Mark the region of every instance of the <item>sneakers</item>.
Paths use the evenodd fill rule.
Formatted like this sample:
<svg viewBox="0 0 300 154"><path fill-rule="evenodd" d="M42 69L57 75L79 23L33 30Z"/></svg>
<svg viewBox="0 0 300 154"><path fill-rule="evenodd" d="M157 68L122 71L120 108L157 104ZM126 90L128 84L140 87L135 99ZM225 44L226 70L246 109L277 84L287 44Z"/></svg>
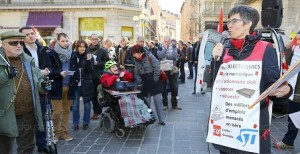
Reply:
<svg viewBox="0 0 300 154"><path fill-rule="evenodd" d="M277 142L272 145L276 148L278 147L282 149L293 149L294 147L295 146L288 145L284 143L281 141Z"/></svg>
<svg viewBox="0 0 300 154"><path fill-rule="evenodd" d="M96 120L100 118L102 116L100 114L96 113L94 113L92 117L91 118L91 119Z"/></svg>
<svg viewBox="0 0 300 154"><path fill-rule="evenodd" d="M62 139L66 141L70 141L74 139L67 133L63 133L60 137Z"/></svg>
<svg viewBox="0 0 300 154"><path fill-rule="evenodd" d="M191 76L187 77L187 79L193 79L193 77L189 77Z"/></svg>
<svg viewBox="0 0 300 154"><path fill-rule="evenodd" d="M179 100L180 99L179 96L176 96L176 99Z"/></svg>
<svg viewBox="0 0 300 154"><path fill-rule="evenodd" d="M168 108L168 106L163 106L163 111L166 111Z"/></svg>

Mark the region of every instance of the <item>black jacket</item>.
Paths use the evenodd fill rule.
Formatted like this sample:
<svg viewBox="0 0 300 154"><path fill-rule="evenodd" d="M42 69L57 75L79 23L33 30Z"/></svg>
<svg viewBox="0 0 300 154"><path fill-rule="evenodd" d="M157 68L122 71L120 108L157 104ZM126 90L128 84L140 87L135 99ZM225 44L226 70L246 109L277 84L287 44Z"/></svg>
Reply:
<svg viewBox="0 0 300 154"><path fill-rule="evenodd" d="M194 45L193 48L193 52L192 52L193 54L192 59L193 57L193 62L198 61L198 57L201 44L201 41L197 41Z"/></svg>
<svg viewBox="0 0 300 154"><path fill-rule="evenodd" d="M110 60L109 56L107 52L104 48L100 48L92 53L96 56L97 56L96 61L97 61L97 65L94 65L93 74L92 72L93 76L92 75L93 79L93 82L96 84L98 84L100 79L100 77L103 73L104 67L105 67L105 63L109 60Z"/></svg>
<svg viewBox="0 0 300 154"><path fill-rule="evenodd" d="M37 52L38 58L39 68L42 69L48 68L50 71L51 73L52 69L52 64L48 56L48 51L49 53L51 49L46 46L43 46L41 45L37 42L35 43L37 47ZM25 43L20 44L22 45L25 53L32 57L31 53L30 52L27 48L25 44Z"/></svg>
<svg viewBox="0 0 300 154"><path fill-rule="evenodd" d="M150 50L152 54L158 59L158 55L157 54L158 49L155 45L153 48L149 48L149 52Z"/></svg>
<svg viewBox="0 0 300 154"><path fill-rule="evenodd" d="M92 58L91 60L87 60L86 55L84 55L81 59L80 56L75 52L73 52L71 56L70 63L70 70L75 72L73 76L71 76L69 90L69 98L74 99L75 97L75 92L78 86L79 81L81 80L81 96L83 97L84 102L86 102L90 101L96 97L96 93L94 91L94 84L92 78L93 68L93 63L94 59ZM81 75L79 68L81 68Z"/></svg>
<svg viewBox="0 0 300 154"><path fill-rule="evenodd" d="M62 73L62 62L61 62L58 54L53 50L51 50L48 54L49 58L52 63L53 70L49 73L49 78L55 82L52 82L52 88L50 93L51 93L52 100L53 99L62 99L62 94L63 82L63 78L60 73L61 71Z"/></svg>

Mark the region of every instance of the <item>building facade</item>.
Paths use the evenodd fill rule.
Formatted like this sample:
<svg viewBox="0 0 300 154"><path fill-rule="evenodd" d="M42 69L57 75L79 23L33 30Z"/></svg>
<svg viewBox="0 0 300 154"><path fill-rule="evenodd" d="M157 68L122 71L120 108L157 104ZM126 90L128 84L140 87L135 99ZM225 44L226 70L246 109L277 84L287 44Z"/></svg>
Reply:
<svg viewBox="0 0 300 154"><path fill-rule="evenodd" d="M158 35L160 40L163 40L163 38L165 35L169 35L173 39L179 40L181 35L180 34L181 31L179 30L181 29L180 26L181 26L180 21L180 16L177 14L170 12L171 11L162 10L160 15L160 19Z"/></svg>
<svg viewBox="0 0 300 154"><path fill-rule="evenodd" d="M197 0L199 1L193 0L185 0L182 6L181 11L181 16L182 26L181 30L183 39L187 41L188 37L191 41L191 35L195 35L208 29L217 29L219 20L220 10L221 6L223 9L224 29L227 29L226 24L228 13L233 6L240 5L248 5L257 9L260 14L262 9L262 0L222 0L224 1L216 0ZM295 33L300 30L300 15L299 11L297 11L300 7L300 0L282 0L283 6L283 16L282 23L280 27L285 33L288 36L293 37ZM197 21L200 23L199 30L195 28L191 28L192 22L190 21ZM191 15L197 15L197 10L196 10L192 9L192 5L196 9L195 6L199 6L199 14L196 18ZM263 28L261 24L261 19L257 26L258 29ZM195 37L193 40L195 41Z"/></svg>
<svg viewBox="0 0 300 154"><path fill-rule="evenodd" d="M199 35L200 31L200 22L201 24L200 15L200 0L187 0L183 2L180 12L181 12L181 36L182 40L187 41L193 42L197 41L197 36Z"/></svg>
<svg viewBox="0 0 300 154"><path fill-rule="evenodd" d="M8 0L4 1L0 1L0 22L0 32L11 30L17 30L23 26L33 26L38 29L44 39L48 40L53 37L53 31L56 27L60 27L64 29L64 32L68 34L71 41L88 38L91 34L96 33L102 38L110 38L117 42L119 41L121 37L127 37L132 40L138 36L139 29L136 27L136 23L131 19L142 11L141 5L139 0Z"/></svg>

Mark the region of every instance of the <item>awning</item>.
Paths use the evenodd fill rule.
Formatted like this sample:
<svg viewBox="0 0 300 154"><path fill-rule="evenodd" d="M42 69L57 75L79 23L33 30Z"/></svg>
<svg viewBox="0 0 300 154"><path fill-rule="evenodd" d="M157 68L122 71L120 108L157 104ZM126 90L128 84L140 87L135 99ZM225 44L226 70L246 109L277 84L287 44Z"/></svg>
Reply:
<svg viewBox="0 0 300 154"><path fill-rule="evenodd" d="M51 12L29 12L28 20L27 21L26 25L28 26L32 26L42 28L52 28L61 27L62 22L63 18L63 12L61 11L55 11Z"/></svg>

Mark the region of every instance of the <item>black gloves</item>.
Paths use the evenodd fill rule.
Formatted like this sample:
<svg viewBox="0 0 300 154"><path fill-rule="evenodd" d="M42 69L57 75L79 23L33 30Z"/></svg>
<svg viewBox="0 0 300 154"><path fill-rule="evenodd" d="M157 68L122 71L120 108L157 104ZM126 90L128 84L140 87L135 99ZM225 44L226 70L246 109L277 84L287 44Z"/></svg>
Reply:
<svg viewBox="0 0 300 154"><path fill-rule="evenodd" d="M42 88L47 91L50 91L52 88L51 84L51 80L49 80L49 77L44 77L44 80L41 84Z"/></svg>
<svg viewBox="0 0 300 154"><path fill-rule="evenodd" d="M9 79L13 79L11 78L16 77L18 72L16 68L12 66L6 66L4 72L5 70L5 72Z"/></svg>

